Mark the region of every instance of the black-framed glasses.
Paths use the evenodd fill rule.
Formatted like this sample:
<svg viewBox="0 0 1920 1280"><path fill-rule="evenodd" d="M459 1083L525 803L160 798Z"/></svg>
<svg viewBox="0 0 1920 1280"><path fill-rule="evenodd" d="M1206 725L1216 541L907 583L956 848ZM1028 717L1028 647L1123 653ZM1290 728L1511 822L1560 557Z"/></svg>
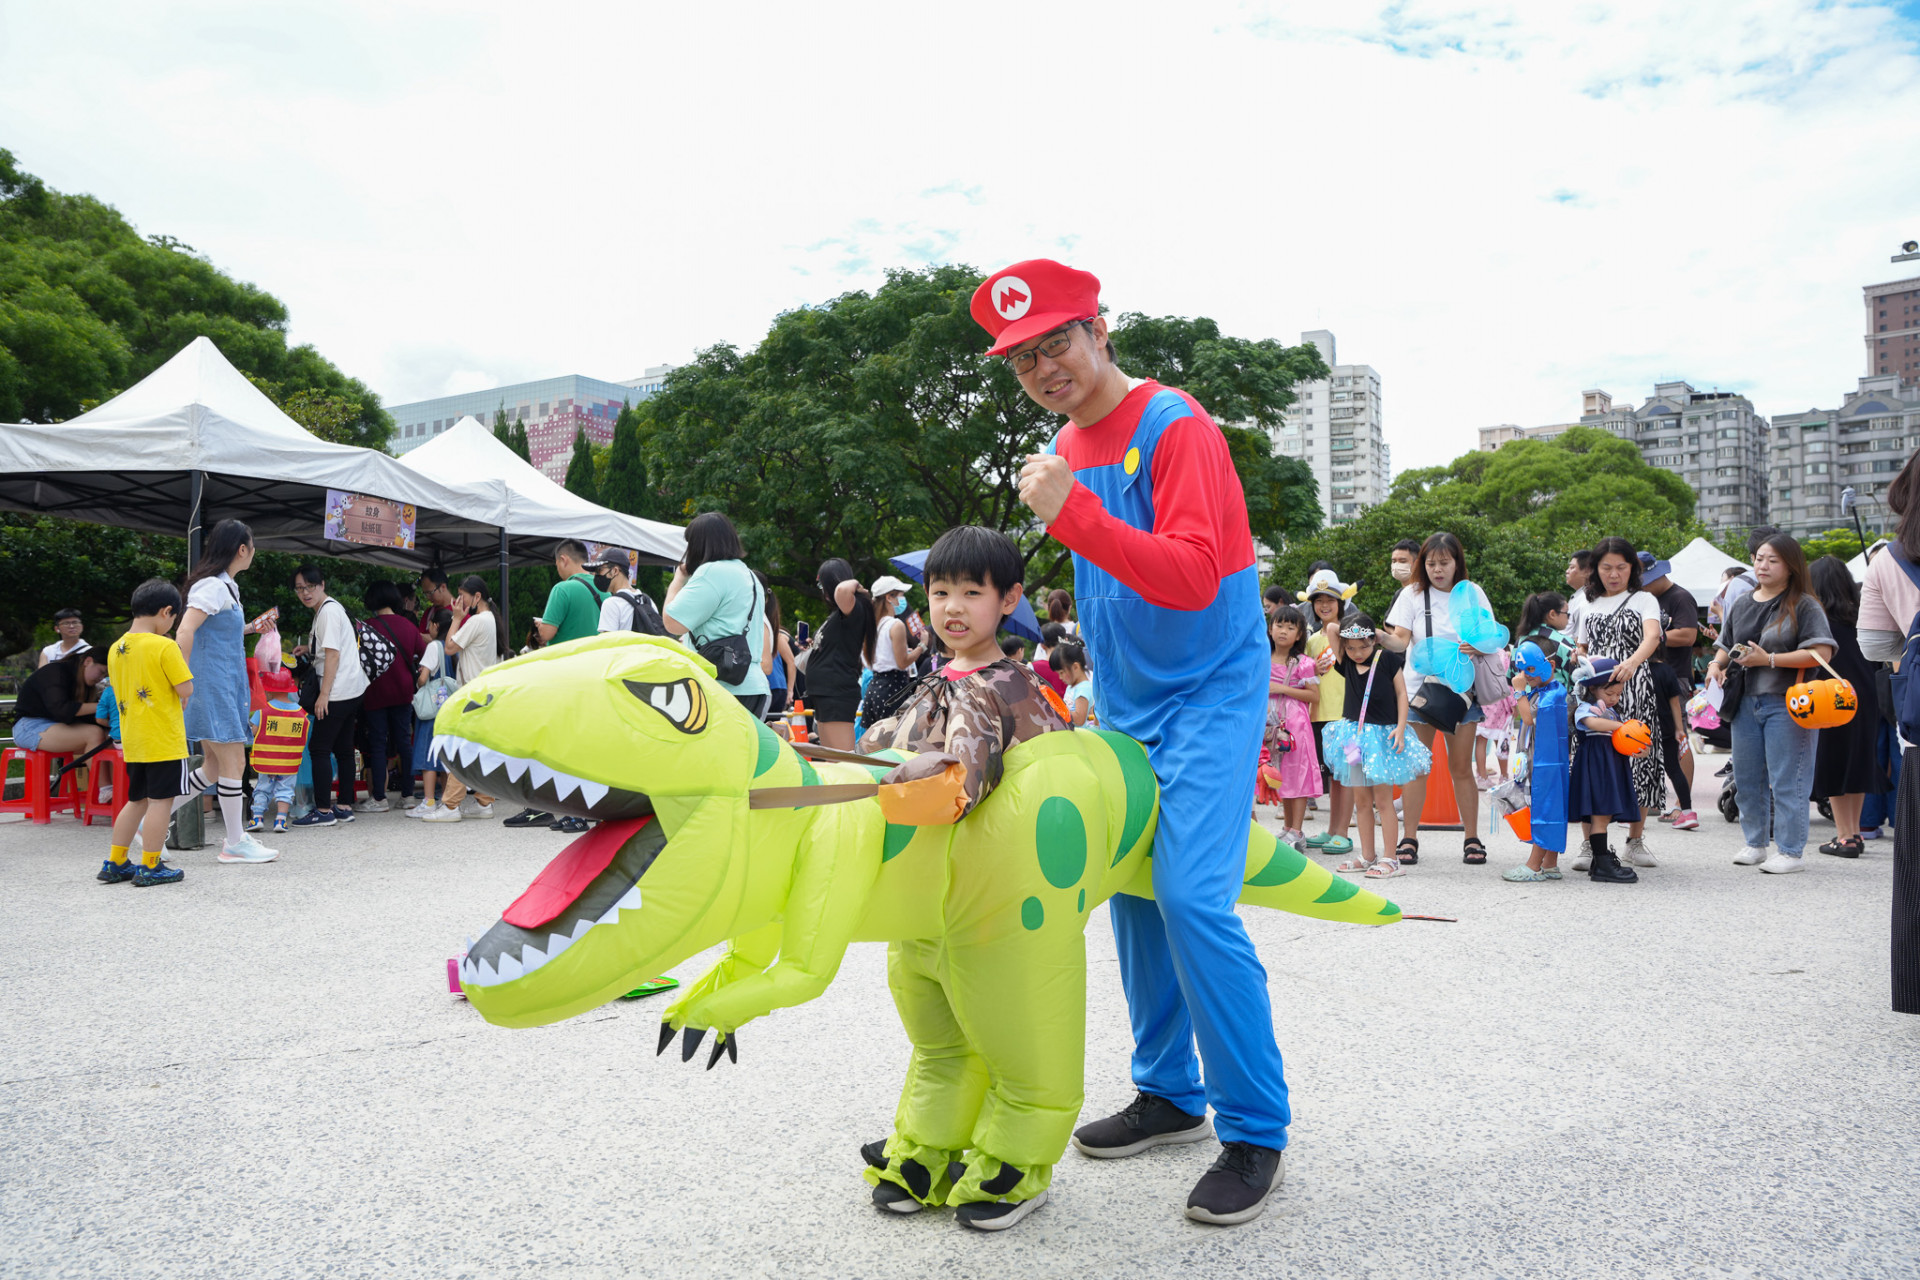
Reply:
<svg viewBox="0 0 1920 1280"><path fill-rule="evenodd" d="M1082 318L1048 334L1033 346L1004 357L1016 375L1023 375L1034 369L1041 354L1050 359L1057 359L1070 348L1073 330L1084 325L1091 331L1091 322Z"/></svg>

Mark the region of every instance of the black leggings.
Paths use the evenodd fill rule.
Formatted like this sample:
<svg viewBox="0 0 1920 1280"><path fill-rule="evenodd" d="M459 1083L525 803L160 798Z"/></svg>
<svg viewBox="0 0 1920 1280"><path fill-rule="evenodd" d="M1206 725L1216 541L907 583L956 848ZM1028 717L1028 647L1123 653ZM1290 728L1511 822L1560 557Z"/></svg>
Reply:
<svg viewBox="0 0 1920 1280"><path fill-rule="evenodd" d="M336 761L338 766L343 804L351 804L355 779L354 759L355 743L354 728L362 702L361 696L350 699L332 699L326 717L312 717L308 748L311 764L314 804L317 809L332 807Z"/></svg>
<svg viewBox="0 0 1920 1280"><path fill-rule="evenodd" d="M1676 740L1677 728L1674 724L1668 699L1662 695L1656 699L1656 706L1660 743L1663 749L1662 762L1665 775L1674 788L1680 809L1690 811L1693 807L1690 785L1681 767L1679 745ZM1683 686L1682 699L1688 697Z"/></svg>

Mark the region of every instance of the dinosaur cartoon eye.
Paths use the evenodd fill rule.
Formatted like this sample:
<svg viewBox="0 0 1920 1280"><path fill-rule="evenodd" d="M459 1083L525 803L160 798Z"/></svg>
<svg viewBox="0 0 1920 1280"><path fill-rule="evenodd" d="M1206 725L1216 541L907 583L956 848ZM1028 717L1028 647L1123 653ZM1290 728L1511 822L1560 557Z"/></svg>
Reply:
<svg viewBox="0 0 1920 1280"><path fill-rule="evenodd" d="M678 730L689 735L697 735L704 731L708 720L707 695L696 681L684 678L664 683L629 680L621 681L637 699L659 713Z"/></svg>
<svg viewBox="0 0 1920 1280"><path fill-rule="evenodd" d="M495 696L489 693L485 695L484 701L476 701L469 699L463 708L463 713L478 711L491 704Z"/></svg>

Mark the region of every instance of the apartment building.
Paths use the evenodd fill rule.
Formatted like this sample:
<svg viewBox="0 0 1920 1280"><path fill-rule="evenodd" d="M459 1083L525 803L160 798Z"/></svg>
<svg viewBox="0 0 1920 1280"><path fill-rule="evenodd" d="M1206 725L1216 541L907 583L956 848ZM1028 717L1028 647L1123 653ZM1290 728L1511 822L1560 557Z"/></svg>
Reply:
<svg viewBox="0 0 1920 1280"><path fill-rule="evenodd" d="M1893 372L1860 378L1856 390L1835 409L1775 415L1768 459L1772 523L1799 538L1851 524L1840 512L1840 490L1851 486L1860 500L1863 524L1870 530L1890 528L1892 522L1884 504L1884 490L1920 442L1920 385Z"/></svg>
<svg viewBox="0 0 1920 1280"><path fill-rule="evenodd" d="M1386 498L1392 475L1390 450L1384 441L1380 374L1370 366L1338 364L1335 335L1326 330L1303 332L1301 342L1315 345L1330 368L1329 379L1297 385L1295 403L1287 409L1283 423L1271 433L1276 452L1306 461L1313 471L1324 515L1329 524L1346 523Z"/></svg>
<svg viewBox="0 0 1920 1280"><path fill-rule="evenodd" d="M1480 449L1490 452L1516 439L1553 440L1573 426L1586 426L1607 431L1640 447L1645 462L1680 475L1695 490L1697 518L1716 530L1742 529L1766 522L1769 499L1766 450L1769 425L1746 397L1730 392L1698 391L1685 381L1660 382L1638 408L1626 401L1616 405L1608 392L1597 389L1582 391L1582 412L1578 420L1528 428L1507 424L1480 428Z"/></svg>
<svg viewBox="0 0 1920 1280"><path fill-rule="evenodd" d="M1920 385L1920 276L1897 281L1863 286L1863 299L1866 310L1866 373L1868 377L1894 376L1904 390Z"/></svg>

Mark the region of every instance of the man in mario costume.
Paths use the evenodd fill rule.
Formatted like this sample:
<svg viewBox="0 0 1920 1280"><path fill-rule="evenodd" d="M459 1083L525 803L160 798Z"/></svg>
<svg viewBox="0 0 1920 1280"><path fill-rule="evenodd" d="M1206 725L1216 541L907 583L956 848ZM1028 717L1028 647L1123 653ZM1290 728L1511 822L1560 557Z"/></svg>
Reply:
<svg viewBox="0 0 1920 1280"><path fill-rule="evenodd" d="M1109 903L1136 1045L1131 1068L1139 1096L1120 1113L1076 1130L1073 1143L1089 1157L1114 1158L1209 1137L1208 1105L1216 1115L1223 1152L1187 1198L1189 1218L1233 1225L1257 1218L1280 1179L1290 1113L1281 1056L1274 1038L1265 972L1233 905L1241 887L1270 670L1260 593L1244 495L1222 433L1196 401L1177 389L1127 377L1114 362L1094 275L1038 258L992 274L972 296L971 309L1034 402L1069 419L1048 453L1030 457L1020 477L1021 498L1073 554L1079 616L1093 656L1092 676L1103 725L1142 741L1161 786L1159 823L1153 846L1154 901L1119 895Z"/></svg>

